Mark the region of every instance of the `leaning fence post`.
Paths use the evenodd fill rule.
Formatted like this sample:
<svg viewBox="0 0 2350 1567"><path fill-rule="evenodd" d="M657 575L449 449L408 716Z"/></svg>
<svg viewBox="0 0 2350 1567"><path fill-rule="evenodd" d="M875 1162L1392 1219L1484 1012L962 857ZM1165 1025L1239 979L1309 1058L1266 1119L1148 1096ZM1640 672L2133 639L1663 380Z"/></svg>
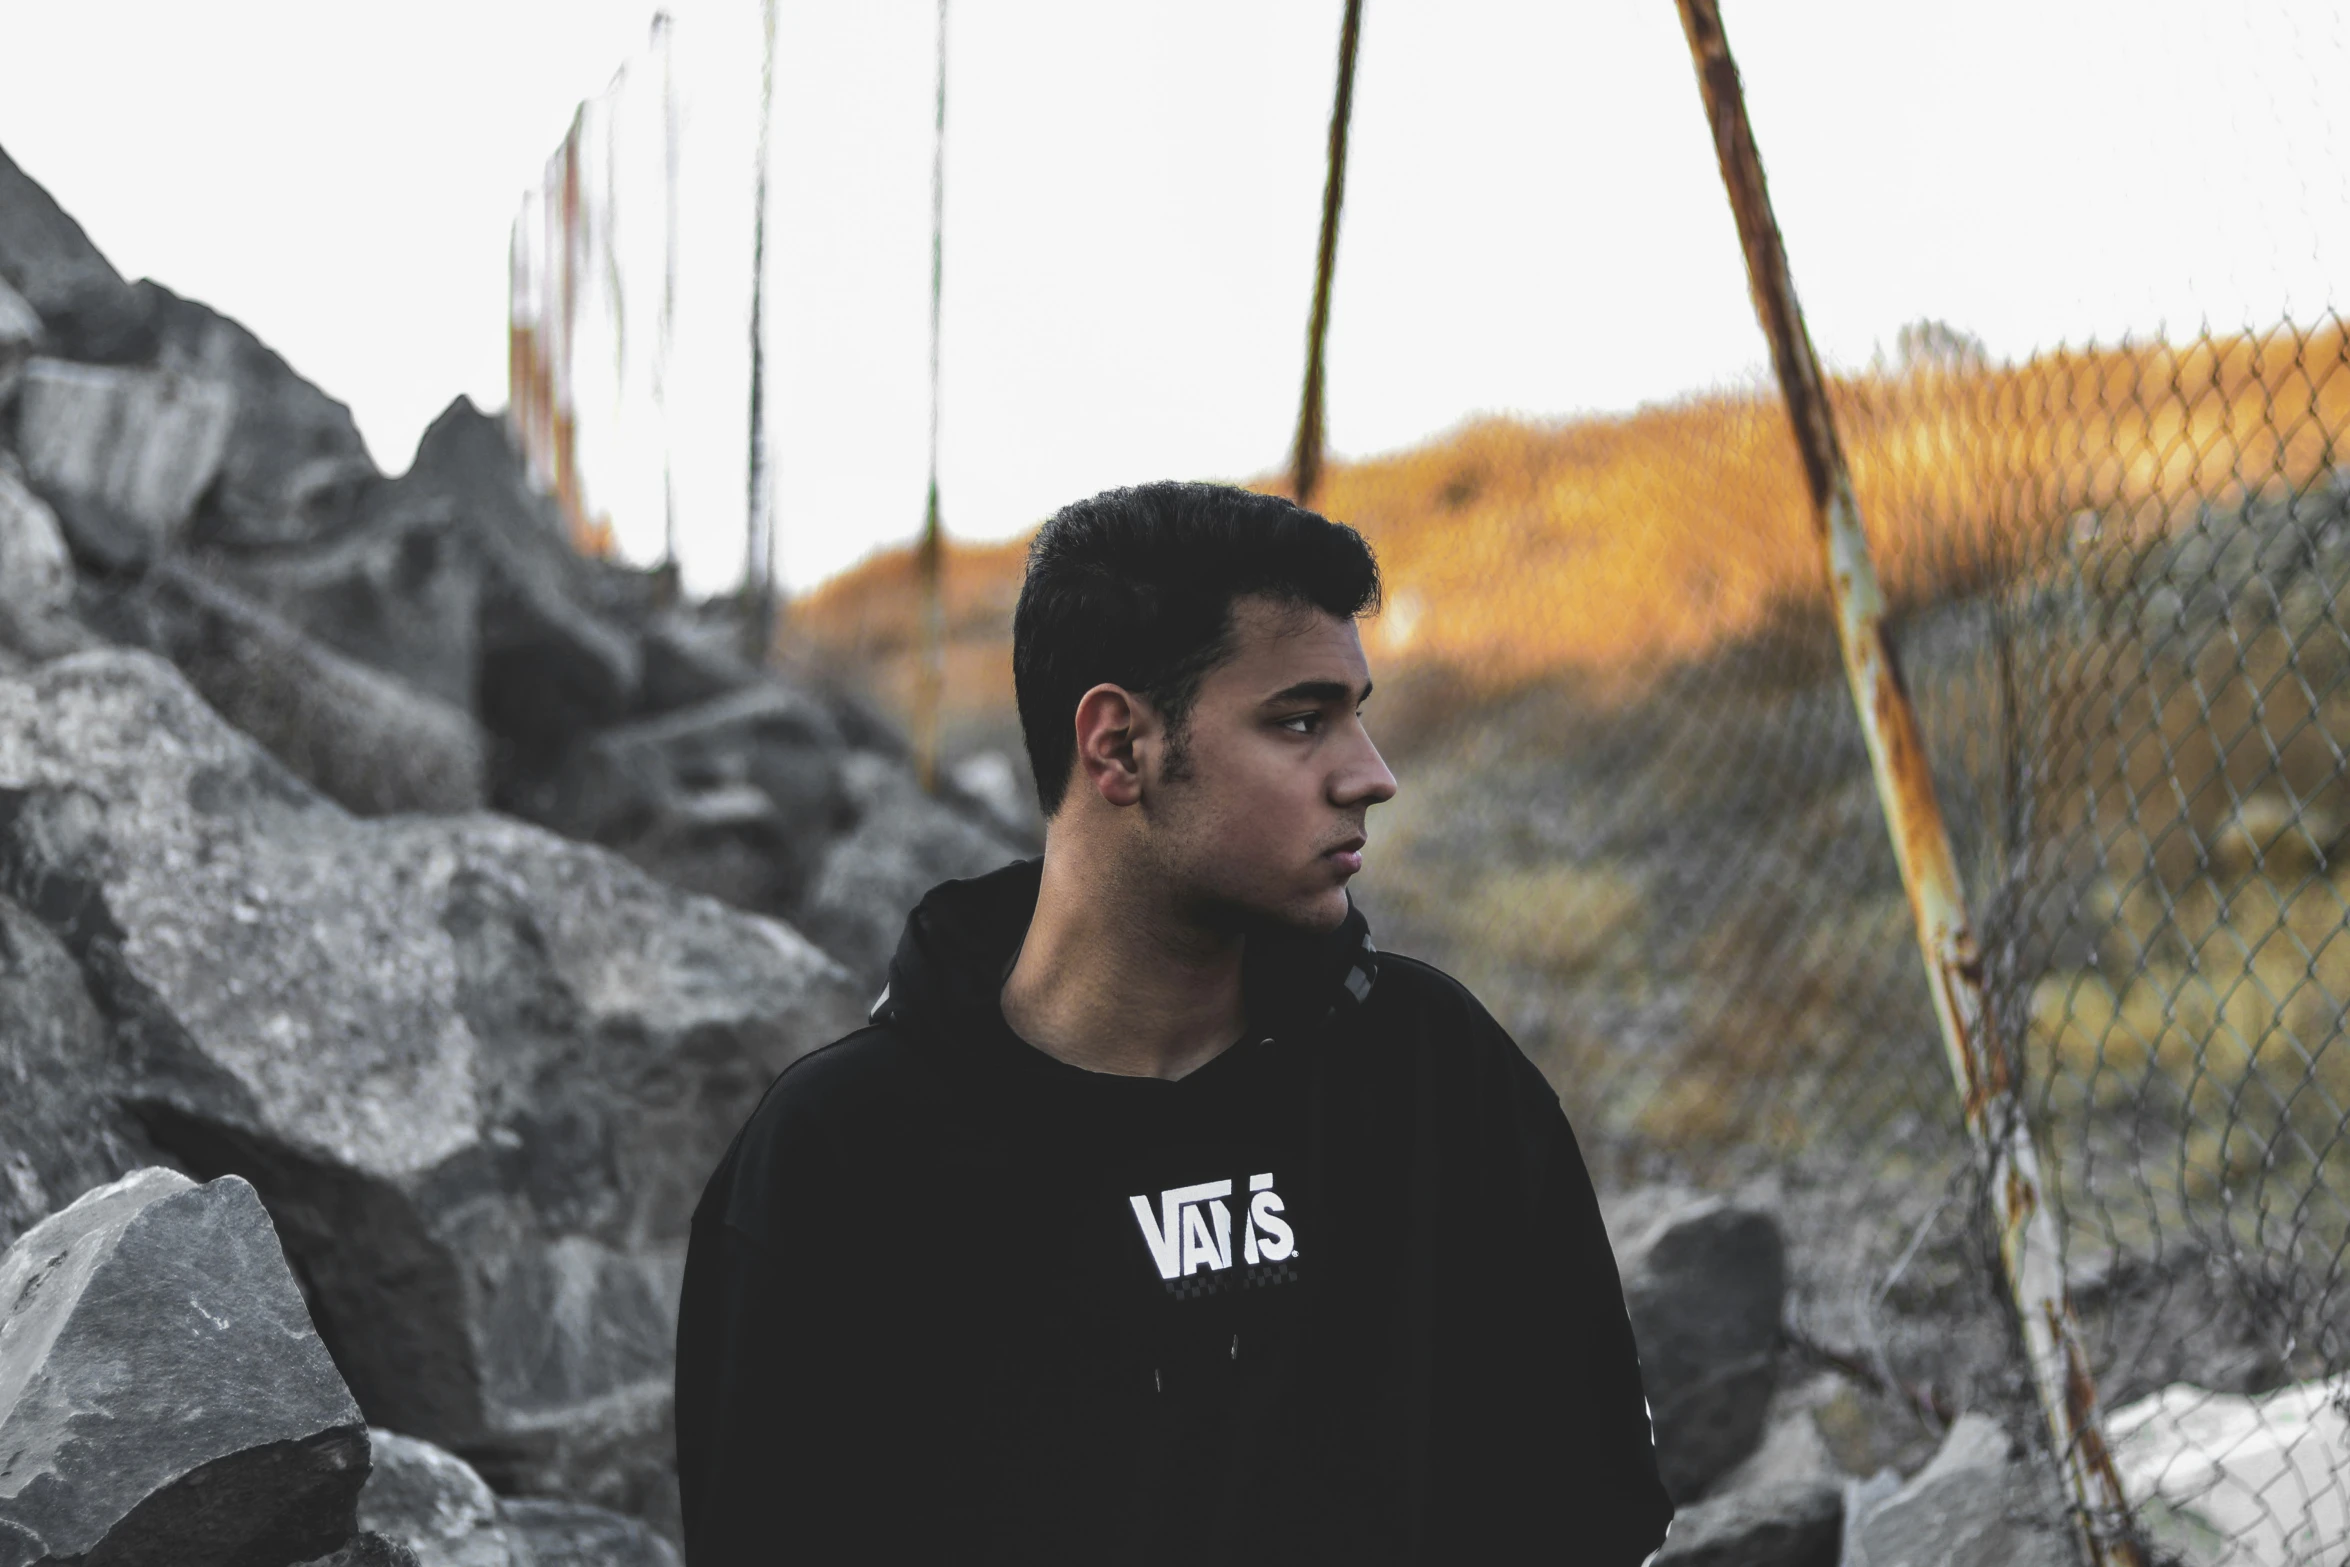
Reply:
<svg viewBox="0 0 2350 1567"><path fill-rule="evenodd" d="M2042 1202L2038 1163L2018 1083L1991 1034L1979 953L1916 716L1886 637L1882 597L1820 368L1796 296L1716 0L1677 0L1744 253L1752 297L1770 347L1813 502L1846 671L1908 897L1946 1052L1963 1101L1965 1124L1985 1165L2001 1224L2001 1256L2053 1447L2063 1467L2091 1563L2143 1567L2144 1558L2132 1535L2127 1500L2102 1430L2098 1401L2065 1284L2055 1224Z"/></svg>

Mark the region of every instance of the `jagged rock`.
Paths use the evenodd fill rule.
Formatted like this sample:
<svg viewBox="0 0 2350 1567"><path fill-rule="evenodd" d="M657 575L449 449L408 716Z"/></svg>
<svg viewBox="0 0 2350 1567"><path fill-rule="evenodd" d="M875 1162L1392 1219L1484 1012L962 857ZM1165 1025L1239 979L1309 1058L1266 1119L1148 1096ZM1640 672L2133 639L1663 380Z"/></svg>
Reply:
<svg viewBox="0 0 2350 1567"><path fill-rule="evenodd" d="M1827 1481L1766 1486L1731 1493L1676 1510L1665 1545L1653 1559L1652 1567L1838 1567L1843 1525L1842 1487Z"/></svg>
<svg viewBox="0 0 2350 1567"><path fill-rule="evenodd" d="M26 366L17 399L16 446L31 484L55 507L76 554L97 570L126 571L143 566L174 542L198 500L219 472L236 409L233 392L224 384L168 370L97 366L36 357Z"/></svg>
<svg viewBox="0 0 2350 1567"><path fill-rule="evenodd" d="M515 1499L502 1503L501 1514L513 1546L514 1567L680 1567L676 1548L640 1520L586 1505L538 1499Z"/></svg>
<svg viewBox="0 0 2350 1567"><path fill-rule="evenodd" d="M43 328L40 318L27 301L4 281L0 281L0 407L4 407L20 379L23 367L40 343Z"/></svg>
<svg viewBox="0 0 2350 1567"><path fill-rule="evenodd" d="M419 1567L511 1567L514 1555L500 1518L498 1498L481 1476L455 1455L434 1445L381 1429L369 1429L373 1466L357 1506L360 1527L396 1541L413 1553Z"/></svg>
<svg viewBox="0 0 2350 1567"><path fill-rule="evenodd" d="M333 1553L306 1563L302 1567L420 1567L417 1556L407 1546L387 1536L370 1531L361 1531Z"/></svg>
<svg viewBox="0 0 2350 1567"><path fill-rule="evenodd" d="M0 644L35 661L90 645L93 639L70 614L77 580L55 513L23 482L21 473L10 456L0 452L0 585Z"/></svg>
<svg viewBox="0 0 2350 1567"><path fill-rule="evenodd" d="M275 1567L329 1552L350 1536L368 1454L358 1411L314 1331L267 1216L249 1184L230 1177L200 1187L173 1171L149 1168L91 1192L22 1236L0 1261L0 1564L104 1562L111 1567Z"/></svg>
<svg viewBox="0 0 2350 1567"><path fill-rule="evenodd" d="M2153 1543L2174 1553L2185 1567L2262 1567L2320 1560L2350 1537L2350 1499L2344 1495L2343 1477L2350 1474L2350 1377L2339 1377L2252 1396L2232 1395L2178 1383L2109 1413L2107 1420L2117 1470Z"/></svg>
<svg viewBox="0 0 2350 1567"><path fill-rule="evenodd" d="M640 638L642 673L639 705L644 714L657 715L707 702L752 685L760 676L737 654L731 628L703 624L674 612L652 620Z"/></svg>
<svg viewBox="0 0 2350 1567"><path fill-rule="evenodd" d="M449 508L417 509L378 518L379 506L369 505L361 523L302 546L258 551L210 551L206 561L212 572L311 637L360 663L398 677L409 685L469 716L475 708L481 586L481 565Z"/></svg>
<svg viewBox="0 0 2350 1567"><path fill-rule="evenodd" d="M860 812L855 826L828 849L794 923L869 985L881 985L908 913L928 889L945 880L984 874L1022 856L1018 847L964 815L926 796L906 767L872 752L852 752L841 761L842 788Z"/></svg>
<svg viewBox="0 0 2350 1567"><path fill-rule="evenodd" d="M856 1024L860 999L828 959L785 927L664 887L614 856L499 817L354 819L306 788L208 710L170 666L135 652L74 654L0 685L0 785L15 801L0 842L0 883L57 928L117 1022L132 1104L159 1144L200 1173L238 1171L259 1186L310 1286L316 1320L371 1420L461 1452L503 1490L560 1494L640 1513L674 1505L669 1420L675 1294L690 1214L707 1173L777 1070Z"/></svg>
<svg viewBox="0 0 2350 1567"><path fill-rule="evenodd" d="M534 494L502 426L461 397L426 431L410 470L382 497L377 515L383 526L398 528L413 518L452 517L483 563L479 631L478 712L488 728L533 753L556 754L581 733L625 718L632 710L641 673L636 640L589 607L595 595L589 567L572 550L549 503Z"/></svg>
<svg viewBox="0 0 2350 1567"><path fill-rule="evenodd" d="M1753 1452L1715 1482L1714 1490L1721 1493L1768 1487L1841 1482L1843 1473L1820 1425L1818 1412L1854 1395L1854 1390L1834 1373L1824 1373L1804 1381L1783 1381L1775 1391L1763 1434Z"/></svg>
<svg viewBox="0 0 2350 1567"><path fill-rule="evenodd" d="M785 685L764 682L664 716L603 731L578 747L525 810L530 817L572 836L610 845L663 879L747 909L781 913L794 906L831 838L852 816L841 783L841 738L827 710L814 699Z"/></svg>
<svg viewBox="0 0 2350 1567"><path fill-rule="evenodd" d="M358 1506L359 1525L411 1552L418 1567L678 1567L675 1549L641 1520L583 1503L540 1498L500 1499L476 1471L456 1455L426 1442L378 1429L369 1432L375 1463Z"/></svg>
<svg viewBox="0 0 2350 1567"><path fill-rule="evenodd" d="M72 956L49 927L9 899L0 898L0 1248L78 1193L143 1165L161 1162L137 1124L115 1106L110 1093L116 1078L105 1020L96 1009ZM0 816L10 802L0 794Z"/></svg>
<svg viewBox="0 0 2350 1567"><path fill-rule="evenodd" d="M348 409L302 377L242 325L151 281L141 281L135 292L157 339L156 363L229 391L235 411L215 484L208 491L190 533L200 541L251 546L298 542L331 534L346 525L380 478Z"/></svg>
<svg viewBox="0 0 2350 1567"><path fill-rule="evenodd" d="M171 659L221 715L260 742L295 774L354 812L375 815L404 811L461 811L481 805L486 794L484 738L465 713L314 642L236 593L180 565L161 564L91 612L91 618L124 642L149 648Z"/></svg>
<svg viewBox="0 0 2350 1567"><path fill-rule="evenodd" d="M2013 1458L2007 1434L1987 1415L1970 1412L1954 1422L1934 1460L1888 1497L1865 1502L1866 1488L1856 1491L1847 1517L1843 1567L2072 1567L2076 1552L2059 1514L2050 1504L2046 1479Z"/></svg>
<svg viewBox="0 0 2350 1567"><path fill-rule="evenodd" d="M1776 1221L1767 1213L1714 1198L1668 1210L1619 1251L1626 1301L1641 1357L1663 1479L1676 1501L1692 1501L1756 1448L1768 1416L1786 1285L1784 1245Z"/></svg>
<svg viewBox="0 0 2350 1567"><path fill-rule="evenodd" d="M49 350L90 362L117 363L146 359L153 350L153 337L133 290L104 258L77 222L0 150L0 279L21 295L43 322Z"/></svg>

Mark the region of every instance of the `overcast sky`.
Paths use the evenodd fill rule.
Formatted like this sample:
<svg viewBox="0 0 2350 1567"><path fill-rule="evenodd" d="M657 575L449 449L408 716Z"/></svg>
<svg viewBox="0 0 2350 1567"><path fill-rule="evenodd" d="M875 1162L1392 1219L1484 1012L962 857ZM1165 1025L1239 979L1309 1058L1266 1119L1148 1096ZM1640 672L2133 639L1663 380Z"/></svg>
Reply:
<svg viewBox="0 0 2350 1567"><path fill-rule="evenodd" d="M1724 0L1800 289L1824 353L1857 366L1914 318L1942 317L2011 356L2063 342L2303 319L2331 306L2350 231L2343 181L2349 73L2339 6L2266 0ZM353 410L379 464L402 470L424 425L457 393L503 405L508 225L580 100L643 48L652 7L641 0L207 0L0 0L0 145L54 192L116 264L237 316ZM943 492L950 530L1000 537L1103 485L1163 476L1246 477L1280 463L1294 419L1340 0L955 0L950 36ZM1331 346L1330 431L1337 451L1361 456L1418 442L1482 411L1553 416L1614 409L1758 377L1764 362L1672 0L1368 0ZM781 0L771 209L772 390L784 577L802 587L917 527L923 486L933 8L926 0ZM757 0L676 0L688 192L676 439L689 578L709 590L740 569L745 308ZM636 553L658 545L660 521L638 506L616 520Z"/></svg>

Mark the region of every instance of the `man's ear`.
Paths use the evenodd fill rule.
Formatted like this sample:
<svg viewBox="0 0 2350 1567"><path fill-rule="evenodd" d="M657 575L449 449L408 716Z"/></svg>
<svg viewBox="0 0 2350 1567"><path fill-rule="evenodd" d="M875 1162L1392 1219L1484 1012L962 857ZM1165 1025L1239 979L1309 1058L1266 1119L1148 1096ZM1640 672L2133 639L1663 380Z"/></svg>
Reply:
<svg viewBox="0 0 2350 1567"><path fill-rule="evenodd" d="M1108 804L1123 807L1139 803L1142 790L1141 764L1136 748L1138 729L1155 729L1154 717L1138 699L1119 685L1104 683L1089 689L1078 703L1075 715L1076 765L1088 785Z"/></svg>

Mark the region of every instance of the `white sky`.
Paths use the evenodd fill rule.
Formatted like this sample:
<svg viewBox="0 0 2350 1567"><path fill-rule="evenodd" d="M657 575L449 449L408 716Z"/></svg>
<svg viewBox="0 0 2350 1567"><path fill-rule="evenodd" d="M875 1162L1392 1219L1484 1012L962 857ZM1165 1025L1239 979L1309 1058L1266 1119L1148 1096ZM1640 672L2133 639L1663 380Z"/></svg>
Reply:
<svg viewBox="0 0 2350 1567"><path fill-rule="evenodd" d="M2333 4L2164 0L1726 0L1727 16L1813 334L1831 361L1858 365L1914 318L1946 318L2007 356L2092 337L2303 320L2339 301L2330 268L2350 253L2343 20ZM507 227L581 99L645 41L647 0L207 0L0 0L0 145L56 194L116 264L237 316L353 410L380 464L403 469L423 427L456 392L504 403ZM950 72L943 500L951 531L999 537L1098 487L1162 476L1245 477L1280 463L1294 419L1340 0L954 0ZM1672 0L1368 0L1331 348L1330 437L1348 455L1407 446L1485 410L1550 415L1615 409L1759 376L1764 362ZM927 0L781 0L771 216L772 387L783 576L801 587L914 530L922 512L933 10ZM688 192L676 434L689 581L713 590L740 570L748 196L757 64L757 0L676 0ZM616 520L636 553L658 544L660 522L637 508Z"/></svg>

